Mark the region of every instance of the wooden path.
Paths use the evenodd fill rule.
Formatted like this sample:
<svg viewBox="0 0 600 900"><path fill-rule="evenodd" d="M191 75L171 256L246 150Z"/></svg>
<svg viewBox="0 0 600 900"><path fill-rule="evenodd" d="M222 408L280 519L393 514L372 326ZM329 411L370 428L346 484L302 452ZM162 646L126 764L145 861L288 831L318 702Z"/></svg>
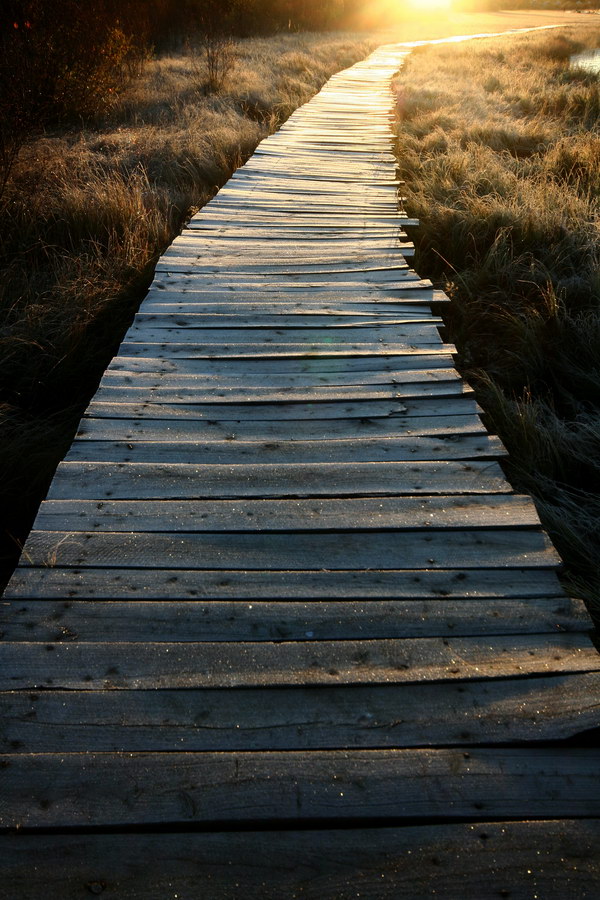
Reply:
<svg viewBox="0 0 600 900"><path fill-rule="evenodd" d="M161 258L151 290L92 401L67 459L61 464L2 605L0 894L4 898L218 898L558 898L599 896L600 756L588 733L599 726L600 659L589 638L591 624L581 603L564 597L555 573L558 559L528 498L514 494L498 463L503 447L482 426L472 392L459 378L433 312L448 300L409 267L411 220L398 211L389 83L404 53L385 47L338 77L261 146Z"/></svg>

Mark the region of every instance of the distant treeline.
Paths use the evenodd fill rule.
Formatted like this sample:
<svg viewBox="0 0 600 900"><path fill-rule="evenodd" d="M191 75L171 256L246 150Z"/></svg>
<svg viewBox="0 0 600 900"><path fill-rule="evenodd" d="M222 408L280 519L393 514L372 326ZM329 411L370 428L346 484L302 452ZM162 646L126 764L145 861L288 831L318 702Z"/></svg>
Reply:
<svg viewBox="0 0 600 900"><path fill-rule="evenodd" d="M379 28L393 25L407 13L400 1L395 5L389 0L59 0L3 0L0 16L0 167L6 164L6 155L23 131L30 132L33 127L71 118L93 115L108 105L119 90L139 68L150 53L179 46L200 36L217 37L224 34L244 36L287 30L322 30L338 28ZM536 1L456 0L455 7L473 11L512 6L578 6L577 0ZM593 0L588 6L600 6Z"/></svg>
<svg viewBox="0 0 600 900"><path fill-rule="evenodd" d="M265 34L282 30L322 30L345 26L365 4L365 0L59 0L3 0L0 12L0 130L10 142L11 134L33 125L93 114L101 110L151 53L179 46L200 36Z"/></svg>
<svg viewBox="0 0 600 900"><path fill-rule="evenodd" d="M95 114L106 108L119 90L138 69L150 53L178 47L201 36L216 37L225 34L244 36L287 30L321 30L345 26L365 4L365 0L59 0L3 0L0 11L0 167L7 171L7 160L20 136L38 126Z"/></svg>

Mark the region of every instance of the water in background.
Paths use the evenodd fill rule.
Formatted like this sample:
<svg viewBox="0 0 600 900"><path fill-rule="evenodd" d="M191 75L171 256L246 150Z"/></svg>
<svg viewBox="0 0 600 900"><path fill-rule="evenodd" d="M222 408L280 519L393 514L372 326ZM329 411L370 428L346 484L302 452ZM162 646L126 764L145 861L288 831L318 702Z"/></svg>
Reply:
<svg viewBox="0 0 600 900"><path fill-rule="evenodd" d="M570 66L573 68L578 68L598 74L600 74L600 49L597 49L574 55L570 57Z"/></svg>

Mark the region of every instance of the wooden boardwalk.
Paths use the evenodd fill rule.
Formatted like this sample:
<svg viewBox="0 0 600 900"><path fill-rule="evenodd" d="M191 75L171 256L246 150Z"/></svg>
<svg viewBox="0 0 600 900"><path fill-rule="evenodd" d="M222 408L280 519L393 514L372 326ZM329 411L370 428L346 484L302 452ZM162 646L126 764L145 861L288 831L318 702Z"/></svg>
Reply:
<svg viewBox="0 0 600 900"><path fill-rule="evenodd" d="M471 390L460 380L434 314L447 299L410 268L409 219L398 211L389 83L405 52L392 46L339 75L260 147L161 258L152 287L91 404L66 460L60 466L2 605L0 777L0 895L13 900L102 896L124 900L259 898L579 898L599 896L600 755L588 733L600 726L600 658L589 639L590 623L581 602L565 598L556 576L557 555L541 528L531 500L513 493L498 463L503 447L483 428Z"/></svg>

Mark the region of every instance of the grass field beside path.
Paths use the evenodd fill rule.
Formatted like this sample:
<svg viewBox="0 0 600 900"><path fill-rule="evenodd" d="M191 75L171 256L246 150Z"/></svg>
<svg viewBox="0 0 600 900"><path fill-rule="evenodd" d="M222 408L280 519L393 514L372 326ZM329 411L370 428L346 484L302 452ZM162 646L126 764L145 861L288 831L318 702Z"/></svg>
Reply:
<svg viewBox="0 0 600 900"><path fill-rule="evenodd" d="M424 48L411 56L395 85L398 101L397 151L401 174L406 180L407 210L422 221L416 236L416 270L441 282L454 301L447 318L448 337L458 345L460 370L477 389L490 429L501 436L511 455L507 470L514 485L533 494L544 522L566 563L566 588L586 599L596 615L600 614L600 220L600 89L597 76L569 68L569 55L589 47L600 47L600 28L587 27L444 47Z"/></svg>

